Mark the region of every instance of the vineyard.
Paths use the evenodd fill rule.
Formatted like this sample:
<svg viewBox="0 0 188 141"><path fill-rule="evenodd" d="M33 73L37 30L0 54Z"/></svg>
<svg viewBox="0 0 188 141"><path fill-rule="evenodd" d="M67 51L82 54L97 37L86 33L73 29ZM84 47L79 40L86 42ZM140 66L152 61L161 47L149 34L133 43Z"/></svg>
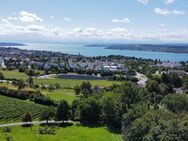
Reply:
<svg viewBox="0 0 188 141"><path fill-rule="evenodd" d="M0 122L14 120L20 120L22 115L27 112L30 112L32 114L34 118L38 118L37 117L41 111L42 110L49 107L41 105L32 103L28 101L19 100L17 99L11 98L4 96L0 96Z"/></svg>

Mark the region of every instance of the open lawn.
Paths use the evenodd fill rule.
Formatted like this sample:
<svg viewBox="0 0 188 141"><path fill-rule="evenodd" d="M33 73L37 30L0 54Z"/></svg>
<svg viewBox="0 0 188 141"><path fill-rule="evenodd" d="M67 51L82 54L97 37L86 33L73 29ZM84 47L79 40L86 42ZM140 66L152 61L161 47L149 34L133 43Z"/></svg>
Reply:
<svg viewBox="0 0 188 141"><path fill-rule="evenodd" d="M85 80L69 79L61 79L57 78L41 79L36 79L38 78L34 79L34 82L40 84L51 85L52 83L52 85L56 83L60 84L61 87L73 87L77 85L81 85L84 81L88 81L93 85L91 86L95 86L97 85L102 87L106 87L110 86L114 84L120 84L121 82L114 81L104 80Z"/></svg>
<svg viewBox="0 0 188 141"><path fill-rule="evenodd" d="M2 72L6 80L7 79L21 79L25 80L29 77L24 73L22 73L17 70L6 70L0 69L0 72Z"/></svg>
<svg viewBox="0 0 188 141"><path fill-rule="evenodd" d="M65 100L70 104L71 104L73 100L77 98L73 90L71 89L57 89L59 90L55 90L51 92L47 91L49 92L43 92L48 94L46 96L50 97L52 99L57 101L65 99L63 100Z"/></svg>
<svg viewBox="0 0 188 141"><path fill-rule="evenodd" d="M121 136L118 134L114 134L110 132L104 127L96 127L91 128L87 127L83 127L79 125L74 125L70 126L62 128L60 126L59 130L57 127L55 135L40 135L38 132L39 126L34 126L31 128L24 128L20 126L12 127L11 128L11 132L7 134L2 132L2 129L0 132L0 141L5 141L5 137L8 136L10 136L13 140L14 141L121 141Z"/></svg>

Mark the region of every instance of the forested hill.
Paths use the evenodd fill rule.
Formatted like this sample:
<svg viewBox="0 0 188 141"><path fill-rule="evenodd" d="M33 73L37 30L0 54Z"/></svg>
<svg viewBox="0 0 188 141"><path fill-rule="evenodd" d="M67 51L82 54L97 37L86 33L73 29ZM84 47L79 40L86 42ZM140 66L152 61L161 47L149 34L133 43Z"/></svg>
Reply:
<svg viewBox="0 0 188 141"><path fill-rule="evenodd" d="M91 45L87 45L87 47L104 47L106 49L124 50L130 50L147 51L164 52L175 53L188 53L188 44L106 44L100 45L95 44Z"/></svg>
<svg viewBox="0 0 188 141"><path fill-rule="evenodd" d="M5 42L0 42L0 46L5 46L3 47L8 46L25 46L25 44L19 43Z"/></svg>

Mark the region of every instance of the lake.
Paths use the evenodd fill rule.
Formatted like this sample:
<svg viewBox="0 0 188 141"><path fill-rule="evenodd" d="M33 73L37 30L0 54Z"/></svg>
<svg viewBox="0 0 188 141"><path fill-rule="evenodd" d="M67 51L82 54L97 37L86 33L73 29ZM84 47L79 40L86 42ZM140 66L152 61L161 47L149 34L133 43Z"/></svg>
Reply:
<svg viewBox="0 0 188 141"><path fill-rule="evenodd" d="M32 44L30 43L26 45L28 46L19 46L17 47L21 49L36 50L42 50L49 51L60 52L70 54L79 54L86 56L97 56L116 55L121 55L130 57L134 57L148 59L159 59L163 61L168 61L168 60L172 62L187 61L188 61L188 53L172 53L160 52L142 51L124 50L118 50L104 49L104 47L86 47L85 45L81 44Z"/></svg>

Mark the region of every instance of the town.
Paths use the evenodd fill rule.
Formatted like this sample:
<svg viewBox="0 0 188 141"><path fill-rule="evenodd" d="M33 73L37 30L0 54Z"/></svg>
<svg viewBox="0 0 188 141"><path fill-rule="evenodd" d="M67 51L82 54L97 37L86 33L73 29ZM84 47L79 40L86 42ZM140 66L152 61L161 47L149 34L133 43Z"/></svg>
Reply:
<svg viewBox="0 0 188 141"><path fill-rule="evenodd" d="M150 114L156 108L155 112L166 112L166 110L174 112L173 114L179 113L179 107L183 107L180 113L184 113L186 110L188 87L188 62L174 62L139 58L116 55L92 57L87 57L80 54L76 55L66 54L58 52L44 51L26 50L10 47L0 47L0 109L1 107L0 116L0 129L2 126L3 130L0 134L8 140L12 139L12 130L17 130L14 128L24 128L25 132L30 132L27 127L33 127L38 129L32 133L31 141L34 140L34 134L40 137L47 137L44 135L49 135L55 138L59 138L57 132L64 132L65 128L69 132L73 130L77 132L81 129L84 130L91 126L105 126L110 130L116 130L118 139L122 138L121 133L125 135L124 139L129 138L125 133L133 134L131 127L125 126L135 121L128 121L132 113L132 108L139 106ZM102 129L102 133L107 137L106 130ZM16 121L10 124L9 120ZM163 106L168 106L164 111ZM87 131L92 133L92 128ZM140 113L138 109L134 112ZM142 105L143 101L147 101ZM101 138L100 134L97 138ZM85 132L80 133L85 135ZM17 127L13 128L12 125ZM148 110L148 104L150 105ZM63 127L67 125L69 127Z"/></svg>

